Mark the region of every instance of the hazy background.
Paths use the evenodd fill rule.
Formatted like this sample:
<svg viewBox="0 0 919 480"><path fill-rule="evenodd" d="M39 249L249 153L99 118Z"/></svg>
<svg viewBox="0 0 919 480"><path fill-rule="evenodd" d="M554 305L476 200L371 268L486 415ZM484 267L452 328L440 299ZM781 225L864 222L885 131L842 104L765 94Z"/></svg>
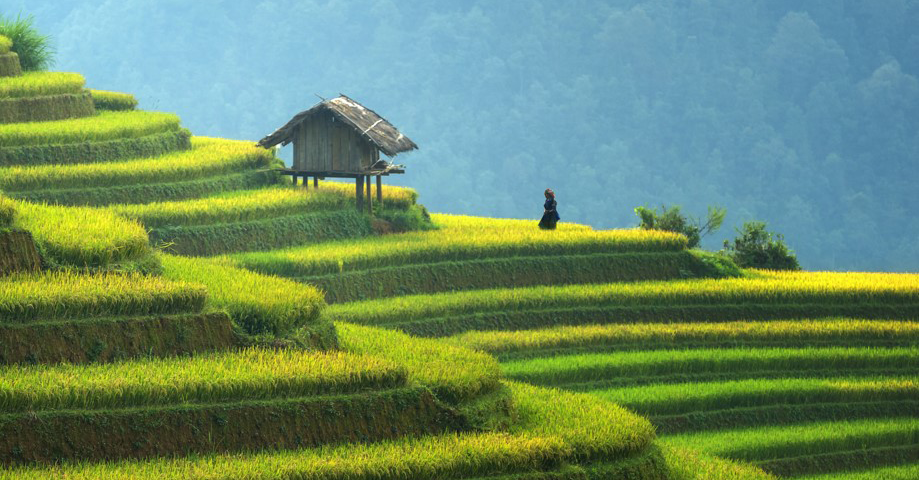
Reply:
<svg viewBox="0 0 919 480"><path fill-rule="evenodd" d="M140 98L140 108L178 113L194 134L257 140L324 97L345 93L382 114L421 148L394 160L407 165L407 174L387 179L416 188L431 211L539 219L545 187L556 190L562 219L604 228L636 225L635 205L681 204L687 213L703 216L707 205L726 206L729 215L722 230L704 242L715 249L745 220L760 219L784 236L806 269L918 271L919 267L919 221L916 217L919 133L919 0L827 0L471 1L427 2L367 1L3 0L3 14L34 13L39 30L53 36L58 52L55 70L81 72L90 87L129 92Z"/></svg>

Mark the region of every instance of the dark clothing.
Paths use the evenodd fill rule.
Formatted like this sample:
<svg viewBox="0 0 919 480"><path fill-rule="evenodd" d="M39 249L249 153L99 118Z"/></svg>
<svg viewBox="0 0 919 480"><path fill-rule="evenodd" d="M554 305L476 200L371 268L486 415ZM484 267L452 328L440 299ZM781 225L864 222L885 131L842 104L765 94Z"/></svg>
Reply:
<svg viewBox="0 0 919 480"><path fill-rule="evenodd" d="M556 209L557 203L553 197L547 199L544 205L545 212L539 223L539 227L543 229L555 229L557 222L560 218L560 217Z"/></svg>

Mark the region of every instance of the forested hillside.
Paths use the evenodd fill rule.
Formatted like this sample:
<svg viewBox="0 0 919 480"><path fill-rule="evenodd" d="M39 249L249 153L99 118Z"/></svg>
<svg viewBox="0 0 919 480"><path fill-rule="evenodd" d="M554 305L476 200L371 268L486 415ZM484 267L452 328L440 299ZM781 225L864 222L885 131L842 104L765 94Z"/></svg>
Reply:
<svg viewBox="0 0 919 480"><path fill-rule="evenodd" d="M400 181L415 187L431 211L535 218L541 214L542 190L549 185L557 192L562 219L603 227L637 224L632 210L636 205L681 204L688 213L699 215L712 203L728 208L727 227L706 242L716 248L745 220L761 219L783 234L807 269L919 270L919 221L914 215L919 141L919 0L810 0L805 3L781 0L505 1L400 2L384 0L362 2L271 0L257 2L153 0L6 0L3 14L34 13L38 29L53 36L58 52L55 70L80 71L94 87L135 92L142 108L177 112L186 126L201 135L259 139L323 97L346 93L379 112L422 147L418 152L397 158L409 171Z"/></svg>

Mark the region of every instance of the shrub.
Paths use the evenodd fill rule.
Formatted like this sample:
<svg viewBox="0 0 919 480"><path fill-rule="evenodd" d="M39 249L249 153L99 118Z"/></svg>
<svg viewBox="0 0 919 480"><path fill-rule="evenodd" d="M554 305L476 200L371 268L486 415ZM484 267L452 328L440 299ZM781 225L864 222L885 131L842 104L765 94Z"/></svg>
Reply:
<svg viewBox="0 0 919 480"><path fill-rule="evenodd" d="M53 58L55 51L50 44L50 36L40 35L33 25L34 19L31 15L24 18L19 14L15 20L0 15L0 34L9 38L12 42L11 50L18 54L20 66L25 71L47 70L53 63Z"/></svg>
<svg viewBox="0 0 919 480"><path fill-rule="evenodd" d="M738 236L733 241L733 245L725 240L724 249L734 260L739 266L747 268L760 268L776 270L800 270L801 268L794 253L787 247L781 234L774 234L766 230L766 223L758 221L744 222L742 230L737 230Z"/></svg>
<svg viewBox="0 0 919 480"><path fill-rule="evenodd" d="M641 220L639 227L648 230L662 230L680 233L686 236L688 240L688 248L697 247L703 237L719 229L723 222L726 213L726 209L715 207L709 207L707 217L704 224L698 219L688 218L681 213L680 206L667 207L662 205L660 211L641 206L635 208L635 212Z"/></svg>

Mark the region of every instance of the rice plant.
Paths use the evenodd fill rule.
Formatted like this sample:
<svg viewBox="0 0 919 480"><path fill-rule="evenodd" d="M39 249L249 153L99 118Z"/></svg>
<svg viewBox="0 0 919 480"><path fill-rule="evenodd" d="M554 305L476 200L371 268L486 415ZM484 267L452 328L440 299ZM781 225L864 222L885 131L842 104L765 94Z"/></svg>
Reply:
<svg viewBox="0 0 919 480"><path fill-rule="evenodd" d="M337 192L326 190L305 190L286 187L273 187L260 189L239 191L208 197L189 200L160 202L132 205L115 205L108 207L120 215L138 220L149 228L172 226L185 226L243 222L271 217L341 209L347 206L350 200Z"/></svg>
<svg viewBox="0 0 919 480"><path fill-rule="evenodd" d="M325 312L339 319L355 323L382 324L432 319L440 317L480 313L615 305L618 309L634 306L675 305L712 306L718 308L727 305L768 305L801 304L862 305L867 303L897 305L919 304L919 274L808 272L774 272L760 271L757 278L719 279L699 279L663 282L619 283L592 285L545 286L510 289L496 289L409 296L332 305Z"/></svg>
<svg viewBox="0 0 919 480"><path fill-rule="evenodd" d="M502 356L536 356L549 355L562 351L595 348L599 350L671 348L685 348L689 346L712 345L735 346L739 345L780 344L788 346L823 345L837 344L850 346L875 343L898 344L919 343L919 322L899 320L874 320L843 318L811 319L779 320L762 322L676 323L625 324L565 326L528 330L500 331L470 331L442 339L447 343L476 349Z"/></svg>
<svg viewBox="0 0 919 480"><path fill-rule="evenodd" d="M474 432L404 438L370 444L353 444L287 451L269 451L247 454L227 454L88 464L39 466L0 470L0 478L34 479L53 477L63 477L76 480L129 478L167 480L193 477L228 478L380 479L407 480L421 478L475 478L552 471L567 463L572 464L588 460L615 461L646 450L654 439L653 430L647 421L620 408L589 396L548 390L513 383L510 387L520 400L526 420L512 432Z"/></svg>
<svg viewBox="0 0 919 480"><path fill-rule="evenodd" d="M36 241L50 259L62 265L81 267L103 267L119 262L136 259L151 253L146 232L140 224L117 216L113 213L102 210L84 207L66 207L17 202L18 215L15 225L31 232Z"/></svg>
<svg viewBox="0 0 919 480"><path fill-rule="evenodd" d="M650 377L674 377L715 374L755 377L759 372L777 372L786 375L805 375L809 372L831 372L853 374L858 370L885 371L902 369L919 362L919 346L883 349L866 347L727 349L697 349L675 352L668 350L655 350L628 352L578 354L508 361L501 365L507 377L532 383L554 385L606 381L613 379L650 381Z"/></svg>
<svg viewBox="0 0 919 480"><path fill-rule="evenodd" d="M692 382L621 387L593 390L589 392L599 397L624 406L644 415L671 415L692 412L699 412L738 408L751 408L779 404L797 405L819 403L845 403L909 400L919 398L919 378L916 371L911 372L913 376L897 377L872 376L863 378L847 377L853 372L841 371L842 378L796 378L750 379L704 382Z"/></svg>
<svg viewBox="0 0 919 480"><path fill-rule="evenodd" d="M133 95L126 93L92 89L89 89L93 99L96 109L101 110L110 110L114 111L129 110L134 110L138 104L137 100Z"/></svg>
<svg viewBox="0 0 919 480"><path fill-rule="evenodd" d="M7 228L13 226L17 216L17 202L5 196L0 195L0 228Z"/></svg>
<svg viewBox="0 0 919 480"><path fill-rule="evenodd" d="M17 274L0 279L0 322L5 324L26 323L41 320L70 319L83 319L97 317L128 316L197 312L203 308L207 293L201 285L189 282L169 281L163 278L133 274L120 275L114 274L89 275L61 272L46 272L39 274Z"/></svg>
<svg viewBox="0 0 919 480"><path fill-rule="evenodd" d="M670 471L670 480L733 480L737 479L752 480L776 480L779 478L748 464L728 461L714 456L703 454L691 448L666 446L662 450Z"/></svg>
<svg viewBox="0 0 919 480"><path fill-rule="evenodd" d="M178 130L180 121L178 116L172 114L140 111L110 112L103 111L96 116L54 121L5 124L0 125L0 147L9 147L51 144L63 144L135 138L156 133Z"/></svg>
<svg viewBox="0 0 919 480"><path fill-rule="evenodd" d="M407 369L411 378L431 388L454 401L468 400L497 387L502 375L498 363L490 356L462 348L445 345L434 340L415 338L400 332L337 322L336 327L341 348L347 351L378 356L386 359Z"/></svg>
<svg viewBox="0 0 919 480"><path fill-rule="evenodd" d="M179 151L148 159L134 159L115 162L66 165L13 166L0 169L0 189L10 192L56 189L104 187L145 183L161 183L186 180L202 176L238 172L243 170L270 166L273 160L269 152L256 147L249 142L199 137L192 137L192 150Z"/></svg>
<svg viewBox="0 0 919 480"><path fill-rule="evenodd" d="M250 348L235 352L225 352L173 358L133 360L109 364L11 367L0 367L0 408L6 413L58 409L100 409L195 403L210 403L348 393L371 389L391 388L404 385L406 379L404 370L391 362L375 357L342 352L310 352L306 351Z"/></svg>
<svg viewBox="0 0 919 480"><path fill-rule="evenodd" d="M543 231L515 220L476 222L463 217L435 215L431 218L442 227L435 231L415 232L356 240L349 240L264 252L256 252L233 255L231 259L238 265L259 271L293 277L329 274L338 272L419 263L454 261L507 256L548 256L565 254L678 251L685 248L685 238L668 232L646 231L636 229L595 231L591 229L572 226L554 231Z"/></svg>
<svg viewBox="0 0 919 480"><path fill-rule="evenodd" d="M818 475L810 475L798 477L798 480L914 480L919 478L919 463L912 463L907 465L902 465L872 468L874 469L846 472L841 472Z"/></svg>
<svg viewBox="0 0 919 480"><path fill-rule="evenodd" d="M189 258L163 254L162 259L163 274L166 278L179 281L199 282L207 286L210 304L225 309L244 330L251 334L270 333L279 335L316 322L324 302L321 293L314 288L285 279L260 274L224 265L205 259Z"/></svg>
<svg viewBox="0 0 919 480"><path fill-rule="evenodd" d="M919 434L919 418L890 418L847 421L819 422L800 425L754 428L684 434L665 437L664 444L698 449L706 453L728 458L749 461L758 461L823 454L838 451L847 451L915 444Z"/></svg>
<svg viewBox="0 0 919 480"><path fill-rule="evenodd" d="M25 72L21 76L7 77L0 78L0 99L13 98L19 98L65 94L76 94L82 91L85 80L82 75L75 73L53 72Z"/></svg>

